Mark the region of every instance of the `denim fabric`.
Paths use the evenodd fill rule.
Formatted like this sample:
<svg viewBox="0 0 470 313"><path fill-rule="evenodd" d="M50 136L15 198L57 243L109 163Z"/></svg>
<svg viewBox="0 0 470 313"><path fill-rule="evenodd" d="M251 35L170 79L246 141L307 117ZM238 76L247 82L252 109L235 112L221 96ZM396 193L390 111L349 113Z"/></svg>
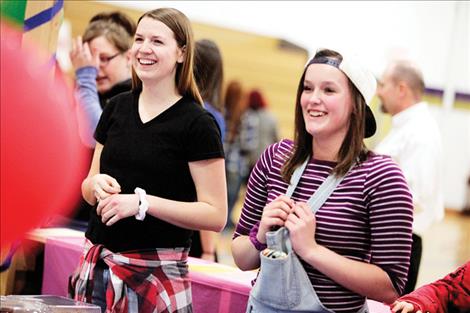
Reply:
<svg viewBox="0 0 470 313"><path fill-rule="evenodd" d="M287 229L282 228L274 232L268 232L266 236L268 247L277 250L287 252L287 257L273 259L260 254L261 262L260 272L255 285L250 294L249 304L247 308L247 312L257 312L261 313L274 312L284 313L291 312L307 312L330 313L320 302L306 273L296 254L292 250Z"/></svg>
<svg viewBox="0 0 470 313"><path fill-rule="evenodd" d="M106 287L108 284L110 276L109 269L106 265L102 264L98 264L95 268L94 275L95 279L94 282L92 296L92 303L101 307L102 313L106 313ZM138 313L138 298L136 293L131 289L126 287L126 292L128 296L128 313Z"/></svg>
<svg viewBox="0 0 470 313"><path fill-rule="evenodd" d="M271 258L267 257L261 253L260 256L261 265L259 274L255 284L250 294L246 312L249 313L289 313L300 312L323 313L334 313L322 304L311 283L306 272L292 248L288 232L286 228L283 228L266 234L268 248L278 250L287 253L287 257L283 258ZM368 310L365 302L364 307L357 313L367 313Z"/></svg>
<svg viewBox="0 0 470 313"><path fill-rule="evenodd" d="M93 286L92 299L92 303L101 307L102 313L106 312L106 287L108 283L109 279L109 270L104 267L105 266L100 264L95 267L94 276L95 277Z"/></svg>
<svg viewBox="0 0 470 313"><path fill-rule="evenodd" d="M326 312L331 313L332 311L325 309L321 311L313 311L309 310L305 311L300 311L296 310L296 311L280 309L276 309L268 306L265 304L259 302L255 299L251 297L250 297L248 302L247 307L246 313L288 313L301 312L318 313L322 313ZM370 312L366 303L364 303L364 306L356 313L370 313Z"/></svg>

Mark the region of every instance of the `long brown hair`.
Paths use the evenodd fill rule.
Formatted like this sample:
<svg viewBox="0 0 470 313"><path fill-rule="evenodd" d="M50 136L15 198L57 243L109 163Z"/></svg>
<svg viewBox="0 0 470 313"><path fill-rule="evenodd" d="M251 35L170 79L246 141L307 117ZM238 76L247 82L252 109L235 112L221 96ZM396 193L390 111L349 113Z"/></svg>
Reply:
<svg viewBox="0 0 470 313"><path fill-rule="evenodd" d="M365 115L366 103L360 92L348 78L349 88L353 102L353 109L351 113L349 128L338 152L338 162L332 173L338 176L344 175L357 160L363 161L366 157L368 151L364 143ZM294 145L294 150L288 158L282 169L281 174L285 182L289 182L294 170L304 162L311 154L314 148L312 147L313 139L312 135L307 133L300 100L303 90L304 82L306 71L309 65L307 65L304 70L298 85L295 108L295 122ZM342 61L342 55L335 51L325 49L317 52L314 57L326 57Z"/></svg>
<svg viewBox="0 0 470 313"><path fill-rule="evenodd" d="M232 80L228 85L225 92L225 116L227 124L226 126L227 130L227 140L230 144L234 141L239 131L239 127L241 122L241 118L246 109L246 102L244 96L244 90L240 82L236 80Z"/></svg>
<svg viewBox="0 0 470 313"><path fill-rule="evenodd" d="M184 49L184 60L181 64L177 64L175 82L179 94L190 97L201 105L204 104L195 81L193 72L194 62L194 37L189 19L181 12L172 8L159 8L145 13L140 17L137 24L144 18L148 17L161 22L171 29L173 33L178 46L180 49ZM134 68L132 68L132 81L133 89L140 89L142 86L142 82L135 72Z"/></svg>
<svg viewBox="0 0 470 313"><path fill-rule="evenodd" d="M207 39L202 39L197 41L196 40L195 53L195 58L194 73L196 81L202 97L205 102L210 104L220 112L223 112L224 107L222 97L223 71L223 65L221 52L217 45L214 41Z"/></svg>

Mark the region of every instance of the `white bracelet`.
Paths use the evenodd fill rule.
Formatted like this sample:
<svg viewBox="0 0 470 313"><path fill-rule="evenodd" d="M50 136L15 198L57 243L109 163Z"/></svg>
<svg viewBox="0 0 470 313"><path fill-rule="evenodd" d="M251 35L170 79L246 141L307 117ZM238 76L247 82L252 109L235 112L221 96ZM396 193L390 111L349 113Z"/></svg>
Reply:
<svg viewBox="0 0 470 313"><path fill-rule="evenodd" d="M149 203L146 198L146 192L144 189L137 187L136 189L135 187L135 192L139 197L139 210L135 217L138 220L144 220L147 211L149 207Z"/></svg>

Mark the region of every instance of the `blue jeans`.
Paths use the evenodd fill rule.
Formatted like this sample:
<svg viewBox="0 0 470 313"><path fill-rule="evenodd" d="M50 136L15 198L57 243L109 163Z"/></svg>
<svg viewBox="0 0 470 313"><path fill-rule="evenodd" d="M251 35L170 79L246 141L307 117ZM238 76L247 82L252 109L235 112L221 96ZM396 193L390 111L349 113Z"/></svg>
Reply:
<svg viewBox="0 0 470 313"><path fill-rule="evenodd" d="M227 226L232 228L233 224L233 223L230 218L234 207L238 199L242 183L242 176L237 172L226 171L227 186L227 190L228 210L228 217Z"/></svg>
<svg viewBox="0 0 470 313"><path fill-rule="evenodd" d="M109 282L110 276L110 271L108 267L101 261L95 266L94 275L94 282L92 296L92 304L100 306L103 313L106 312L107 305L106 304L106 288ZM138 313L138 301L137 294L133 290L126 286L129 308L129 313Z"/></svg>

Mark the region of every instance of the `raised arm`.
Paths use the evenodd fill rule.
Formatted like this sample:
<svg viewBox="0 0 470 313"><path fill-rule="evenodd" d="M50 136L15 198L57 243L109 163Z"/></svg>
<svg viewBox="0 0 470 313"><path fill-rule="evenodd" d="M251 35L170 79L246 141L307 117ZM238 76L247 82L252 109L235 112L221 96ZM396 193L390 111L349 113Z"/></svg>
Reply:
<svg viewBox="0 0 470 313"><path fill-rule="evenodd" d="M77 112L80 116L79 121L79 134L83 144L92 148L95 146L95 141L93 137L93 134L98 123L102 110L100 104L96 83L96 78L98 74L98 56L94 57L92 55L88 43L83 43L80 36L73 41L73 45L70 57L75 70L76 80L76 95L78 99L79 105L77 108Z"/></svg>

